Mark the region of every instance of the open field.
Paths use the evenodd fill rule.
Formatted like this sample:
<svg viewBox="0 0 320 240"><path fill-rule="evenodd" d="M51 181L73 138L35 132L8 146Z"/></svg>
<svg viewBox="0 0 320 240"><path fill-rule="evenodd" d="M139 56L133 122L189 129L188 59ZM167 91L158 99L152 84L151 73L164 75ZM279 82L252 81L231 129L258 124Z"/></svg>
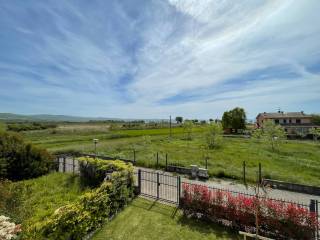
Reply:
<svg viewBox="0 0 320 240"><path fill-rule="evenodd" d="M17 206L10 204L10 209L0 209L0 213L2 212L24 226L29 226L34 223L40 222L48 216L52 214L56 209L67 204L75 201L84 191L80 189L79 178L78 176L74 176L70 174L60 173L53 173L34 179L12 183L12 192L14 195L10 202L17 201Z"/></svg>
<svg viewBox="0 0 320 240"><path fill-rule="evenodd" d="M208 167L210 176L231 178L240 180L242 177L242 163L246 160L247 172L247 181L255 182L258 163L262 162L262 171L264 177L298 183L313 185L320 185L320 145L310 141L297 141L291 140L286 141L281 145L280 152L272 152L270 147L262 143L257 142L250 139L238 137L234 138L224 138L221 148L213 150L205 150L203 146L205 142L202 132L203 128L199 127L194 130L192 141L183 140L184 135L182 128L172 128L173 137L168 139L169 129L123 130L113 130L93 132L83 127L73 131L67 131L59 130L54 134L50 133L50 130L34 131L24 132L25 137L34 143L46 148L51 152L68 151L78 151L86 153L92 153L94 148L92 141L93 138L98 138L97 152L104 155L121 157L122 158L133 159L133 149L135 149L137 162L139 166L156 167L156 152L159 152L159 163L160 167L165 167L165 154L168 153L168 163L174 163L183 166L187 166L195 164L205 167L205 157L208 157Z"/></svg>
<svg viewBox="0 0 320 240"><path fill-rule="evenodd" d="M215 225L184 218L180 210L178 210L174 207L154 202L141 198L137 198L110 222L105 224L104 227L93 236L92 240L102 240L106 239L115 240L129 239L134 240L151 239L156 240L160 239L173 240L185 240L192 239L196 240L235 239L241 239L240 237L227 231L220 227Z"/></svg>

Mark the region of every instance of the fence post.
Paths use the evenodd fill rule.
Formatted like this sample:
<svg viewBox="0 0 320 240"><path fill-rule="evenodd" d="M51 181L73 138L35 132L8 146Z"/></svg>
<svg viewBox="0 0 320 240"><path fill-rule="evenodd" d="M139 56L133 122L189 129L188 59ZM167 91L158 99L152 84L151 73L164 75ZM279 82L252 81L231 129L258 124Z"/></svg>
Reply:
<svg viewBox="0 0 320 240"><path fill-rule="evenodd" d="M243 177L244 185L246 185L246 163L247 162L243 161Z"/></svg>
<svg viewBox="0 0 320 240"><path fill-rule="evenodd" d="M159 174L157 171L157 199L159 199L159 188L160 184L159 179Z"/></svg>
<svg viewBox="0 0 320 240"><path fill-rule="evenodd" d="M59 172L60 164L60 159L59 155L56 159L56 164L55 169L58 173Z"/></svg>
<svg viewBox="0 0 320 240"><path fill-rule="evenodd" d="M138 169L138 191L140 195L141 193L141 169Z"/></svg>
<svg viewBox="0 0 320 240"><path fill-rule="evenodd" d="M63 157L63 172L66 172L66 157Z"/></svg>
<svg viewBox="0 0 320 240"><path fill-rule="evenodd" d="M261 167L261 163L259 163L259 182L261 185L262 181L262 174Z"/></svg>
<svg viewBox="0 0 320 240"><path fill-rule="evenodd" d="M309 209L311 213L315 213L315 215L317 219L318 222L318 218L317 205L317 201L313 199L310 200ZM318 236L319 230L317 225L315 233L315 239L318 239Z"/></svg>
<svg viewBox="0 0 320 240"><path fill-rule="evenodd" d="M181 191L181 176L178 176L177 179L177 201L178 205L180 205Z"/></svg>
<svg viewBox="0 0 320 240"><path fill-rule="evenodd" d="M208 169L208 157L205 157L205 161L206 169Z"/></svg>
<svg viewBox="0 0 320 240"><path fill-rule="evenodd" d="M133 160L135 164L136 160L136 152L137 151L133 150L134 160Z"/></svg>
<svg viewBox="0 0 320 240"><path fill-rule="evenodd" d="M166 152L166 165L165 169L167 172L168 159L168 154Z"/></svg>
<svg viewBox="0 0 320 240"><path fill-rule="evenodd" d="M157 165L157 169L159 165L159 158L158 151L156 157Z"/></svg>
<svg viewBox="0 0 320 240"><path fill-rule="evenodd" d="M316 224L317 222L316 229L316 235L317 239L320 239L319 232L320 228L319 230L319 216L320 218L319 213L319 204L318 200L314 201L316 202L316 217L317 219Z"/></svg>
<svg viewBox="0 0 320 240"><path fill-rule="evenodd" d="M73 174L75 174L75 161L74 156L72 160L73 164Z"/></svg>

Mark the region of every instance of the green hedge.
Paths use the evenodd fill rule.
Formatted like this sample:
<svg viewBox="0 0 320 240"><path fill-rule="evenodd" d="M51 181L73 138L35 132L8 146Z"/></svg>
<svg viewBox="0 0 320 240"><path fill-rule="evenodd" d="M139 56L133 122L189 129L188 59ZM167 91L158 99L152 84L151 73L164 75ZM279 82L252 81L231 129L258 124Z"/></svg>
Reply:
<svg viewBox="0 0 320 240"><path fill-rule="evenodd" d="M102 183L99 187L83 195L76 203L67 205L56 210L54 214L48 218L45 222L29 227L26 235L27 239L66 239L75 240L82 239L84 236L98 228L101 224L113 216L130 201L131 201L134 195L133 192L134 187L133 174L133 169L132 164L128 165L118 161L95 160L87 158L80 161L85 161L90 165L94 166L99 170L116 170L111 175L111 179Z"/></svg>
<svg viewBox="0 0 320 240"><path fill-rule="evenodd" d="M112 161L108 160L104 160L97 158L96 159L89 157L81 157L76 159L79 161L80 175L81 183L85 185L85 186L98 187L103 181L105 179L107 174L116 171L125 171L131 169L133 172L133 170L132 166L125 163L125 162L117 160Z"/></svg>

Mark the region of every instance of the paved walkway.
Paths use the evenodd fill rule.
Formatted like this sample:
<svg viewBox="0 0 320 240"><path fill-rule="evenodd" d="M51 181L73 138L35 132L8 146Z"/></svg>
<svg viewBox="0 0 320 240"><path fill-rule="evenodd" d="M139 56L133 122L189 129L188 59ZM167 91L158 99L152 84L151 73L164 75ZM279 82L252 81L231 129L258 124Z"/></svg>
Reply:
<svg viewBox="0 0 320 240"><path fill-rule="evenodd" d="M181 175L182 179L182 182L187 182L195 184L199 184L209 186L216 188L220 188L233 191L245 193L250 194L254 194L255 192L253 187L251 186L246 187L245 185L237 183L233 181L218 179L212 179L205 181L191 180ZM287 201L292 201L298 203L307 205L310 204L310 200L313 199L320 201L320 196L313 195L294 192L290 191L274 189L268 188L267 191L266 196L270 198L281 199ZM148 168L136 167L134 168L147 171L156 172L162 173L170 175L177 175L170 172L166 172L161 170L156 170Z"/></svg>

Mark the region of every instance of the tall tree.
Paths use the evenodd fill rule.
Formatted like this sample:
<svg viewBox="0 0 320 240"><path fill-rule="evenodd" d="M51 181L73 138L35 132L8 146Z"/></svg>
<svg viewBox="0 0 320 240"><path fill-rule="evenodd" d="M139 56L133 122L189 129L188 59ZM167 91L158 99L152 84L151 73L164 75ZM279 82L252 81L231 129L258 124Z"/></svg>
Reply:
<svg viewBox="0 0 320 240"><path fill-rule="evenodd" d="M246 114L244 109L242 108L237 107L229 111L224 112L222 119L222 124L224 129L231 128L231 129L235 129L236 131L240 129L245 129L246 127Z"/></svg>
<svg viewBox="0 0 320 240"><path fill-rule="evenodd" d="M177 123L182 124L183 121L183 117L179 116L178 115L175 119Z"/></svg>

